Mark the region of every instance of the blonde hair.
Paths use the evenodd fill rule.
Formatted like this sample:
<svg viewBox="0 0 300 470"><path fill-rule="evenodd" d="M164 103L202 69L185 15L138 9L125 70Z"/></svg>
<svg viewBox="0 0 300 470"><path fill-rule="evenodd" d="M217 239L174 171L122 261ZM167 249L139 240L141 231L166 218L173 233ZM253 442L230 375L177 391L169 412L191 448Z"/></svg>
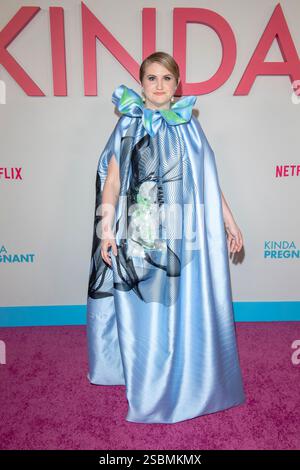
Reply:
<svg viewBox="0 0 300 470"><path fill-rule="evenodd" d="M178 85L180 74L179 66L172 56L162 51L158 51L153 53L146 58L145 58L140 67L139 73L139 77L141 84L143 79L146 72L146 67L150 64L157 62L165 67L174 75L177 85Z"/></svg>

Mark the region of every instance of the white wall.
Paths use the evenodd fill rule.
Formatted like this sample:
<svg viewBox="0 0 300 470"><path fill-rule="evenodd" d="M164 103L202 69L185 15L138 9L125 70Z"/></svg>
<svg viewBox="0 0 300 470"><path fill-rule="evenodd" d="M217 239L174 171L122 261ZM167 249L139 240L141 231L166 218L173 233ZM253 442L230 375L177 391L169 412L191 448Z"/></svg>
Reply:
<svg viewBox="0 0 300 470"><path fill-rule="evenodd" d="M0 167L22 167L23 181L0 180L0 244L10 253L35 253L34 263L0 263L1 306L66 305L85 304L86 300L93 225L95 178L98 157L117 119L111 99L113 89L123 83L140 93L140 86L115 58L98 42L98 97L84 97L82 59L81 10L80 1L33 1L1 0L0 29L4 27L21 6L39 6L43 9L7 48L45 93L46 97L28 97L0 64L0 79L6 83L6 104L0 104ZM238 50L236 66L229 80L215 92L198 97L199 119L215 153L223 192L243 233L245 245L245 256L241 263L230 263L234 301L260 301L299 300L299 259L264 259L264 243L267 239L295 241L296 249L300 249L299 198L299 177L275 178L275 164L299 164L299 140L300 106L292 103L289 77L258 77L248 96L232 96L277 3L271 0L240 1L236 0L176 1L98 0L84 2L138 62L142 62L141 15L143 7L157 7L157 49L172 53L172 12L174 7L205 7L220 13L230 24L235 34ZM216 34L206 26L190 25L188 29L187 81L194 82L208 79L217 70L221 56L221 45ZM68 81L68 97L53 97L48 6L64 6ZM299 54L300 34L300 0L287 0L280 2ZM283 61L276 41L266 59Z"/></svg>

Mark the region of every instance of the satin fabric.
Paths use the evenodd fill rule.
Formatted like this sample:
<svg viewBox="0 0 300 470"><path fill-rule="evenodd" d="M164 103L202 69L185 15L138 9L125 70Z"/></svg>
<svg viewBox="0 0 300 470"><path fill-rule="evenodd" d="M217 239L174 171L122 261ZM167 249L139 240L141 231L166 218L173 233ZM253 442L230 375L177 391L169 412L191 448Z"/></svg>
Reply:
<svg viewBox="0 0 300 470"><path fill-rule="evenodd" d="M99 158L96 180L96 196L94 230L87 303L87 330L89 369L88 378L91 383L101 385L125 385L128 404L127 421L147 423L174 423L239 405L245 401L234 326L227 245L222 210L221 192L214 153L197 118L191 112L196 99L192 96L180 98L168 113L144 108L140 95L121 84L113 93L112 100L121 115ZM110 250L112 268L101 258L99 232L102 216L99 211L109 161L114 154L119 165L121 188L116 210L116 230L117 256ZM175 218L159 220L156 240L139 237L145 221L131 233L129 228L128 206L137 200L139 195L138 212L144 216L151 207L159 209L167 204L179 207ZM175 234L175 229L181 228L181 238Z"/></svg>

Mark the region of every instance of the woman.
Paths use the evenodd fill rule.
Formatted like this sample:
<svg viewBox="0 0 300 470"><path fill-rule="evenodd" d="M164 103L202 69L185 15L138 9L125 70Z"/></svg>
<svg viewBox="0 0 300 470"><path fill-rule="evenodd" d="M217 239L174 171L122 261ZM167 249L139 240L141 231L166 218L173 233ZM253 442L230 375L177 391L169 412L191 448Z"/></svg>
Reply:
<svg viewBox="0 0 300 470"><path fill-rule="evenodd" d="M230 285L228 249L233 253L240 250L243 243L242 236L220 189L214 154L197 119L191 114L196 96L181 97L175 104L173 97L180 81L178 65L171 56L163 52L156 52L144 60L140 68L140 81L143 88L144 100L133 90L121 84L113 93L112 100L121 115L99 159L96 184L96 202L94 232L87 307L87 326L89 361L88 377L91 383L104 385L125 384L128 403L127 421L147 423L173 423L222 410L242 403L245 399L236 343Z"/></svg>

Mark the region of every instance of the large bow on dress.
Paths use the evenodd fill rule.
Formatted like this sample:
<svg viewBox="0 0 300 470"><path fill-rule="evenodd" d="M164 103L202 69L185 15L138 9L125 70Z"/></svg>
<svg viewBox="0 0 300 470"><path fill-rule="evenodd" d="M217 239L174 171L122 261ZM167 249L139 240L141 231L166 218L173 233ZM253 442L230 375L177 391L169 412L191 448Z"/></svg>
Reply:
<svg viewBox="0 0 300 470"><path fill-rule="evenodd" d="M133 90L122 84L115 89L112 95L112 101L121 113L133 117L142 117L142 123L147 132L153 137L159 129L163 119L170 125L176 125L188 122L191 119L193 106L197 98L197 97L193 95L182 97L173 104L171 105L170 109L152 110L154 109L145 108L144 103L140 95Z"/></svg>

